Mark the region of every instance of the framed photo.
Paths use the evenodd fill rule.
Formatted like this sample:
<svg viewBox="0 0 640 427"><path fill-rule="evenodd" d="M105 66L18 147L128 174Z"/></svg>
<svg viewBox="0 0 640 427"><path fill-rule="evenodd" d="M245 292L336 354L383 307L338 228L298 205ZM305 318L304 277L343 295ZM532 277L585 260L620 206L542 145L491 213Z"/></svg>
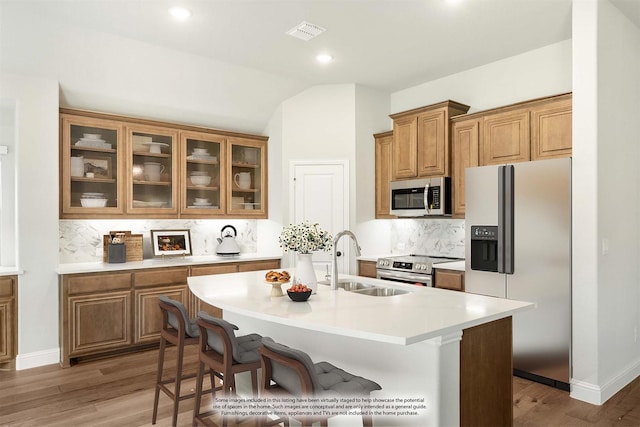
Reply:
<svg viewBox="0 0 640 427"><path fill-rule="evenodd" d="M154 256L162 256L167 255L171 256L176 255L191 255L192 252L190 240L190 231L187 229L183 230L151 230L151 240Z"/></svg>
<svg viewBox="0 0 640 427"><path fill-rule="evenodd" d="M112 178L111 157L105 156L89 156L84 158L84 173L92 172L96 178L103 178L108 179Z"/></svg>

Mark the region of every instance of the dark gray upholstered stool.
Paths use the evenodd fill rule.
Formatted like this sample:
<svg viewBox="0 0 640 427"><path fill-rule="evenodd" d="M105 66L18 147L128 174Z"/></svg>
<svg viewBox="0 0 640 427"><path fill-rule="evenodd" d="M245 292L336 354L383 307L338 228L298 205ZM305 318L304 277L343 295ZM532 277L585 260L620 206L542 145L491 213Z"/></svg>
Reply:
<svg viewBox="0 0 640 427"><path fill-rule="evenodd" d="M313 363L310 357L304 352L264 339L262 347L258 350L261 356L262 376L261 396L268 396L317 397L369 397L371 392L375 390L381 390L381 386L373 381L347 372L327 362ZM315 416L313 417L295 417L305 426L309 426L313 423L319 421L322 427L328 425L328 416ZM372 418L368 415L362 415L363 426L372 426Z"/></svg>
<svg viewBox="0 0 640 427"><path fill-rule="evenodd" d="M158 366L152 420L152 424L156 423L160 390L173 400L173 411L172 426L177 424L179 401L194 397L194 393L180 395L181 381L190 378L194 378L196 374L182 375L183 366L184 346L189 345L196 345L199 341L199 331L195 323L195 319L189 320L186 309L182 303L164 296L159 296L159 305L163 317L160 335L160 343L158 359ZM178 351L176 366L175 377L163 379L163 369L165 349L168 342L176 346ZM166 385L174 383L173 391Z"/></svg>
<svg viewBox="0 0 640 427"><path fill-rule="evenodd" d="M260 357L257 350L262 345L262 337L255 333L238 337L234 336L238 327L222 319L211 316L204 312L199 312L197 322L200 332L199 363L196 384L196 395L193 425L206 425L204 419L216 413L215 409L200 414L203 379L205 368L209 371L214 398L215 392L214 375L222 378L222 389L225 396L235 393L236 388L235 381L235 374L249 371L251 376L253 396L257 397L258 388L257 371L260 366ZM227 417L223 417L223 425L227 425Z"/></svg>

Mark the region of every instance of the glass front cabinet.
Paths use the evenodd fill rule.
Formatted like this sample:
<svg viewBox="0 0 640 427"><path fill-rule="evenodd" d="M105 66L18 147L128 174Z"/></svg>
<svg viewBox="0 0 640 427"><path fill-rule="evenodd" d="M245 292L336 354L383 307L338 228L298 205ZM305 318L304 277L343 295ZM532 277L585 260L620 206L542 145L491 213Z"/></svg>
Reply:
<svg viewBox="0 0 640 427"><path fill-rule="evenodd" d="M127 120L123 117L71 110L61 109L61 190L60 217L64 219L97 218L267 218L267 137L255 136L169 124L145 120Z"/></svg>
<svg viewBox="0 0 640 427"><path fill-rule="evenodd" d="M267 195L266 184L267 180L266 169L266 142L243 138L228 137L228 162L230 166L227 178L229 182L227 186L227 213L239 217L266 217L267 209L266 205Z"/></svg>
<svg viewBox="0 0 640 427"><path fill-rule="evenodd" d="M121 215L124 211L124 206L122 173L124 156L123 131L122 125L115 121L66 115L61 115L61 122L61 186L61 217L99 217Z"/></svg>

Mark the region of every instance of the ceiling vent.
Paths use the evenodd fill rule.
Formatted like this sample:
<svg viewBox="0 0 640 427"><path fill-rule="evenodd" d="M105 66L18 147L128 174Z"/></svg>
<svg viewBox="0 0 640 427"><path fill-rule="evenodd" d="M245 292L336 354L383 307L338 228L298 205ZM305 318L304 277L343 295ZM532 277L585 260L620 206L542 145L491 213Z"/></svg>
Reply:
<svg viewBox="0 0 640 427"><path fill-rule="evenodd" d="M310 40L316 37L327 30L317 25L302 21L303 22L285 33L296 38L306 41Z"/></svg>

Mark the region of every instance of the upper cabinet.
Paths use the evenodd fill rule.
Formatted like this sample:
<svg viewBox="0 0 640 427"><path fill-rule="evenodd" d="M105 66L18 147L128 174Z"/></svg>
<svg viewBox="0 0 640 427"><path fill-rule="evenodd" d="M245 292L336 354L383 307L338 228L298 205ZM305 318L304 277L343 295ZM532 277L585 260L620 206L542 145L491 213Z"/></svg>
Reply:
<svg viewBox="0 0 640 427"><path fill-rule="evenodd" d="M124 195L123 176L125 148L122 124L117 121L61 114L61 154L60 158L61 172L61 217L85 216L90 217L116 215L121 215L124 211Z"/></svg>
<svg viewBox="0 0 640 427"><path fill-rule="evenodd" d="M465 214L465 168L477 166L495 165L560 157L570 157L572 152L572 93L537 99L495 109L452 118L452 161L453 217L463 218Z"/></svg>
<svg viewBox="0 0 640 427"><path fill-rule="evenodd" d="M228 213L236 217L266 217L267 211L267 189L266 185L267 179L267 162L266 143L245 138L232 137L228 138L228 147L227 162L229 166L227 177L227 199Z"/></svg>
<svg viewBox="0 0 640 427"><path fill-rule="evenodd" d="M391 115L394 123L393 132L393 144L392 179L397 180L433 176L450 176L450 128L449 119L454 116L466 113L470 107L453 101L446 101L441 103Z"/></svg>
<svg viewBox="0 0 640 427"><path fill-rule="evenodd" d="M228 217L267 218L267 137L256 136L89 112L61 109L61 211L60 218L110 218L133 217L156 218L205 218Z"/></svg>
<svg viewBox="0 0 640 427"><path fill-rule="evenodd" d="M391 166L393 157L392 154L393 132L390 131L374 135L375 143L375 218L379 219L390 218L397 218L390 214L390 183L392 176Z"/></svg>

